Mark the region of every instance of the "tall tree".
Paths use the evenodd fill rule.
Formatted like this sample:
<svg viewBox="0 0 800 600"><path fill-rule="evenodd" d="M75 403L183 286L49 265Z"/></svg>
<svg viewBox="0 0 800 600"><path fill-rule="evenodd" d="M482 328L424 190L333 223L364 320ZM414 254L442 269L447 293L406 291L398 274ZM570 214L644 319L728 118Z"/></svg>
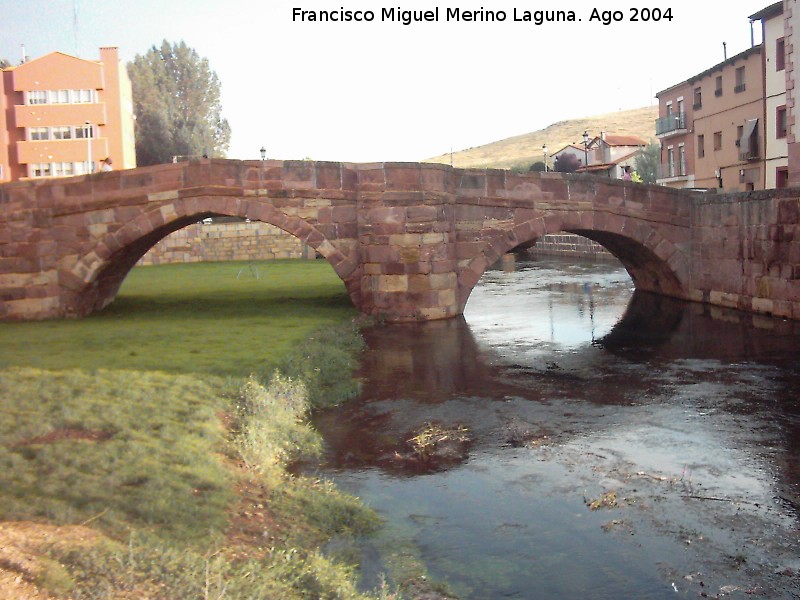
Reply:
<svg viewBox="0 0 800 600"><path fill-rule="evenodd" d="M636 172L641 178L644 183L655 183L658 178L658 174L660 163L661 150L659 143L650 143L635 159L635 168Z"/></svg>
<svg viewBox="0 0 800 600"><path fill-rule="evenodd" d="M230 125L221 115L220 82L215 72L211 70L208 61L183 42L172 44L164 40L159 48L153 46L145 55L137 55L127 68L132 83L134 110L136 117L136 143L137 165L142 166L169 162L173 156L190 156L195 155L222 156L226 154L230 140Z"/></svg>
<svg viewBox="0 0 800 600"><path fill-rule="evenodd" d="M555 171L565 173L575 172L581 165L580 159L579 159L574 155L570 153L565 153L557 157L554 164Z"/></svg>

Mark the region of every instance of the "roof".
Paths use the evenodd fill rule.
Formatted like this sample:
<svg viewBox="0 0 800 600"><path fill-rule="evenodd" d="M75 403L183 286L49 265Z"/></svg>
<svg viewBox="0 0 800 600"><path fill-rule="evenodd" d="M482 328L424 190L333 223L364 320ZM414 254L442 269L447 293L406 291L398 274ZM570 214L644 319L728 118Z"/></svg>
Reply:
<svg viewBox="0 0 800 600"><path fill-rule="evenodd" d="M578 150L582 152L584 151L584 148L582 144L579 144L575 143L573 144L569 144L563 147L550 155L554 156L565 151L566 150L572 148L570 149Z"/></svg>
<svg viewBox="0 0 800 600"><path fill-rule="evenodd" d="M606 134L604 140L608 146L645 146L649 143L640 137L633 135L612 135Z"/></svg>
<svg viewBox="0 0 800 600"><path fill-rule="evenodd" d="M659 97L663 94L681 86L693 83L711 74L716 71L720 71L726 66L731 65L740 60L746 59L752 54L757 53L761 53L762 49L762 44L758 44L705 70L681 82L675 84L656 93L656 97Z"/></svg>
<svg viewBox="0 0 800 600"><path fill-rule="evenodd" d="M90 63L98 64L99 61L95 60L81 58L61 51L53 51L49 53L35 58L29 58L19 65L13 65L5 69L0 69L5 71L22 68L32 63L43 60L55 55L66 57L66 58Z"/></svg>
<svg viewBox="0 0 800 600"><path fill-rule="evenodd" d="M781 0L755 13L749 17L749 21L765 20L778 15L783 12L783 4L782 0Z"/></svg>

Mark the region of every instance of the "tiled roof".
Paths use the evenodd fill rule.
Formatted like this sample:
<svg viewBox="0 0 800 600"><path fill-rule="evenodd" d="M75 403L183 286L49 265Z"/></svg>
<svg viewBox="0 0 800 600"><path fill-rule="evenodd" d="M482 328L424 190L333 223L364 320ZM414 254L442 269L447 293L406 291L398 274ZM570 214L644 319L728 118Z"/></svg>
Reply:
<svg viewBox="0 0 800 600"><path fill-rule="evenodd" d="M605 142L610 146L647 146L647 141L635 135L607 135L605 137Z"/></svg>

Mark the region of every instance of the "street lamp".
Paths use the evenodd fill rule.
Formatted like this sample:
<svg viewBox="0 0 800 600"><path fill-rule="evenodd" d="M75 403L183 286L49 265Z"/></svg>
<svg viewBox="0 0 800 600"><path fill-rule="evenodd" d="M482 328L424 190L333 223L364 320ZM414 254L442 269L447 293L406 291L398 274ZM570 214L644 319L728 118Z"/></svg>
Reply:
<svg viewBox="0 0 800 600"><path fill-rule="evenodd" d="M588 153L589 135L587 131L584 131L583 136L582 134L584 145L584 151L585 157L584 164L584 168L588 168Z"/></svg>
<svg viewBox="0 0 800 600"><path fill-rule="evenodd" d="M544 172L548 172L547 160L548 152L547 145L543 144L542 148L543 152L544 162Z"/></svg>
<svg viewBox="0 0 800 600"><path fill-rule="evenodd" d="M260 156L261 158L259 174L259 183L260 187L263 186L263 176L264 162L266 155L266 149L263 145L260 149Z"/></svg>

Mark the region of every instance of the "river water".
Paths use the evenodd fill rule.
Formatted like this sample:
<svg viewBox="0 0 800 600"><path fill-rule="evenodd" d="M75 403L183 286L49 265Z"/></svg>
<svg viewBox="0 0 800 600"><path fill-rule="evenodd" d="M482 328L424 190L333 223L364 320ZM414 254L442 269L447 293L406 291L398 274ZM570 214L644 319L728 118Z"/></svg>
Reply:
<svg viewBox="0 0 800 600"><path fill-rule="evenodd" d="M375 508L387 522L382 532L360 545L363 587L374 588L383 572L396 584L423 571L460 598L595 598L800 597L800 324L636 293L624 268L612 263L576 264L557 259L518 261L514 270L489 270L473 291L463 318L420 324L379 326L365 332L368 346L362 361L363 394L357 401L317 414L315 424L326 440L327 451L319 471ZM409 442L428 428L432 441L427 453Z"/></svg>

